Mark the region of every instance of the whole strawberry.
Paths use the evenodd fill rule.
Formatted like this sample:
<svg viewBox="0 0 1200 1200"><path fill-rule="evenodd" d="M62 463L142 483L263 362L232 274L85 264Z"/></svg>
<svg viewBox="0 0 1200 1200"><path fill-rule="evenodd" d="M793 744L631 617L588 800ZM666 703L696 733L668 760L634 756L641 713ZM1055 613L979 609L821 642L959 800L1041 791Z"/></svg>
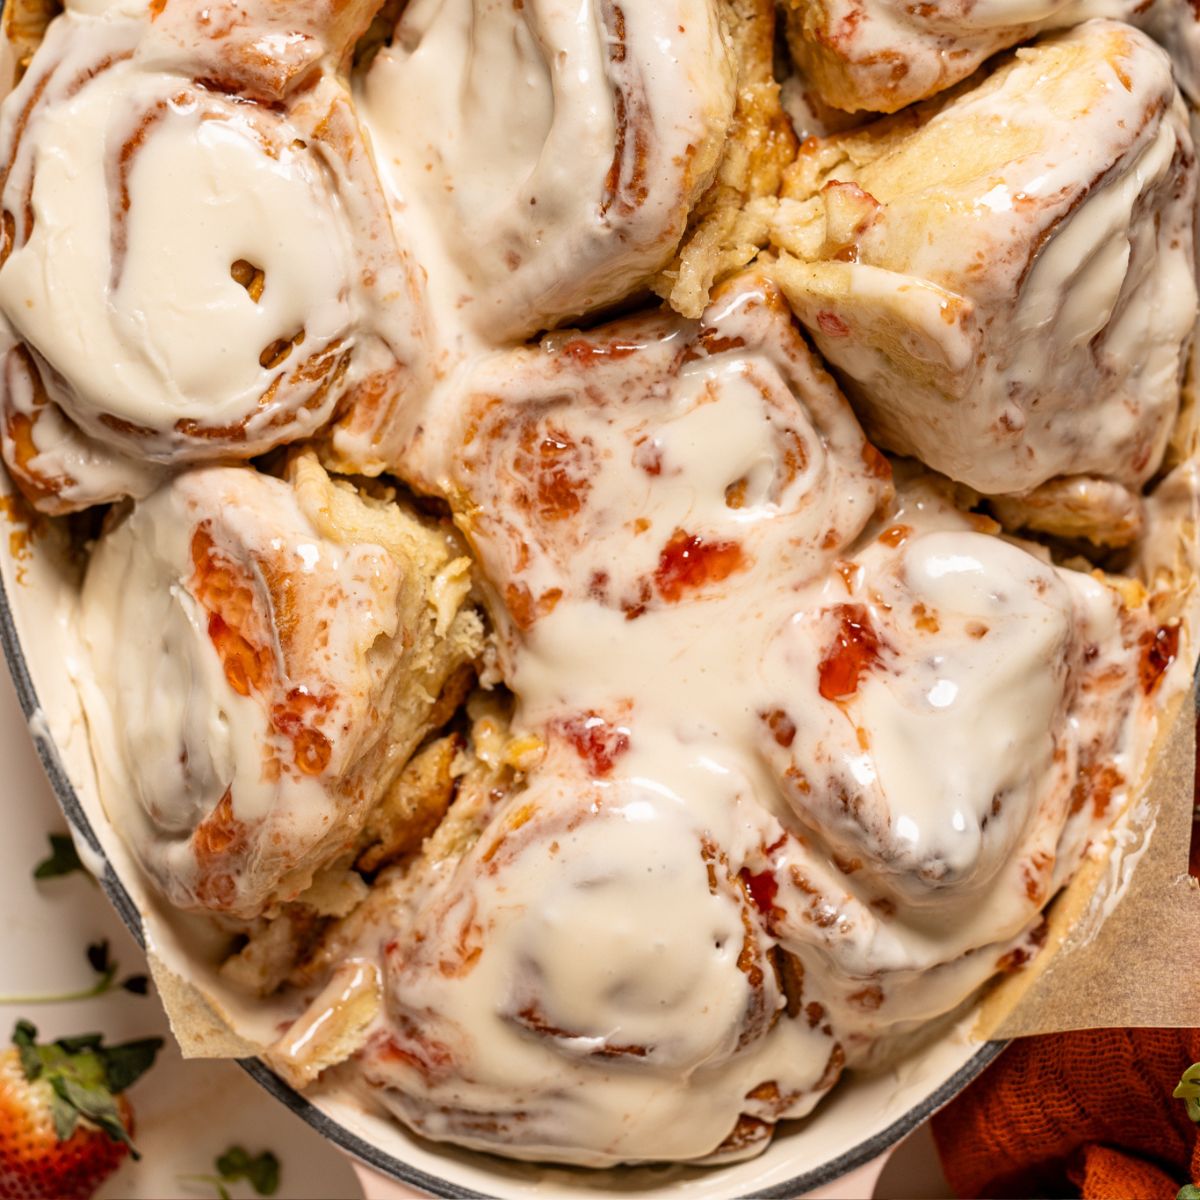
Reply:
<svg viewBox="0 0 1200 1200"><path fill-rule="evenodd" d="M13 1033L13 1048L0 1053L0 1200L87 1200L128 1154L138 1157L131 1143L132 1109L121 1093L151 1066L163 1039L151 1038L106 1048L98 1033L66 1038L42 1046L36 1043L37 1030L28 1021L19 1021Z"/></svg>

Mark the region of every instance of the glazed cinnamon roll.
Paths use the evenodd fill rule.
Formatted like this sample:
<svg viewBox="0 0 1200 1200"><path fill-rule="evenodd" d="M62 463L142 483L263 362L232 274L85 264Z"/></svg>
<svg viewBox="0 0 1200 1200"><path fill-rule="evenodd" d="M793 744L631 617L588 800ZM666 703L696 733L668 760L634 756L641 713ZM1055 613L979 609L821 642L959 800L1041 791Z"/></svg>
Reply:
<svg viewBox="0 0 1200 1200"><path fill-rule="evenodd" d="M674 256L693 207L713 178L734 107L734 66L723 37L718 0L674 0L652 4L619 4L609 0L531 0L517 6L472 0L420 0L405 7L391 45L376 55L364 88L366 113L382 159L394 173L407 217L427 224L429 241L449 263L448 273L430 272L446 307L492 339L516 339L620 300L646 282Z"/></svg>
<svg viewBox="0 0 1200 1200"><path fill-rule="evenodd" d="M759 744L789 809L786 835L751 866L770 899L771 926L782 945L804 961L848 1048L884 1029L940 1013L994 973L1023 961L1024 935L1038 922L1040 910L1074 869L1089 840L1116 812L1129 785L1127 749L1134 716L1152 700L1162 674L1157 648L1179 636L1174 623L1157 628L1149 606L1103 578L1053 566L1033 547L1006 540L988 519L955 511L944 486L918 478L902 485L898 506L825 581L813 588L767 650L767 685L778 699L764 716Z"/></svg>
<svg viewBox="0 0 1200 1200"><path fill-rule="evenodd" d="M744 1117L733 1155L760 1148L749 1131L809 1110L838 1077L843 1055L828 1025L789 1017L785 980L746 884L702 822L663 787L627 778L593 783L570 742L555 738L535 781L503 810L411 928L392 941L385 961L386 1029L368 1043L360 1062L382 1102L422 1134L519 1157L599 1166L646 1159L703 1157L727 1141L736 1118Z"/></svg>
<svg viewBox="0 0 1200 1200"><path fill-rule="evenodd" d="M971 75L986 59L1041 32L1071 26L1091 18L1109 18L1139 24L1171 49L1187 87L1195 86L1197 15L1188 0L943 0L935 4L915 4L894 0L786 0L788 42L794 61L826 104L847 111L891 112L945 90Z"/></svg>
<svg viewBox="0 0 1200 1200"><path fill-rule="evenodd" d="M776 287L754 275L726 284L699 322L663 310L582 332L565 331L547 336L539 346L494 356L477 370L445 443L445 474L440 483L496 594L495 610L502 624L518 633L532 629L562 603L593 602L629 629L642 617L753 585L765 570L810 570L852 539L890 492L890 468L865 440L845 401L800 337Z"/></svg>
<svg viewBox="0 0 1200 1200"><path fill-rule="evenodd" d="M988 495L1028 495L1049 481L1084 477L1108 481L1109 490L1077 489L1069 509L1059 497L1031 501L1045 523L1061 510L1070 529L1079 530L1080 503L1100 501L1089 523L1100 539L1118 488L1132 494L1158 470L1175 419L1185 350L1196 316L1193 247L1195 156L1185 112L1163 51L1130 26L1096 20L1022 50L983 83L940 106L908 112L853 132L807 143L791 172L775 236L785 249L776 272L793 306L824 354L841 372L873 437L886 448L910 455Z"/></svg>
<svg viewBox="0 0 1200 1200"><path fill-rule="evenodd" d="M178 906L250 918L303 892L321 866L355 849L357 835L430 727L449 716L439 701L481 649L481 626L467 599L469 567L442 530L384 497L373 498L327 476L310 453L294 459L286 482L242 468L211 467L187 472L140 504L98 543L83 587L81 625L93 676L85 700L97 759L107 776L104 797L126 842L165 897Z"/></svg>
<svg viewBox="0 0 1200 1200"><path fill-rule="evenodd" d="M247 457L319 431L362 397L373 410L398 390L408 328L396 311L407 303L404 262L343 85L326 73L306 74L298 94L272 106L249 102L262 80L235 54L226 77L209 79L212 55L231 51L242 34L211 45L227 27L199 29L182 49L167 37L177 6L170 4L149 24L113 8L96 17L71 11L53 23L26 76L0 113L3 241L0 245L0 311L4 323L0 395L4 458L22 490L45 511L61 512L128 494L143 495L167 471L194 460ZM198 19L184 6L183 26Z"/></svg>

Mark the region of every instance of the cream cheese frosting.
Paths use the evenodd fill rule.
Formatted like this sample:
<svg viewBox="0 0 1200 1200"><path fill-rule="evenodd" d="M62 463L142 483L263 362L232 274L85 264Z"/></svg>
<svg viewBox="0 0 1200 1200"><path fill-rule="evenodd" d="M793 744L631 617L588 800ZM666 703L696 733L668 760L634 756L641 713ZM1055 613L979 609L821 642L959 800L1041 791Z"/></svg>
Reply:
<svg viewBox="0 0 1200 1200"><path fill-rule="evenodd" d="M86 699L96 755L105 761L115 785L106 799L123 834L158 887L178 906L250 917L305 890L316 871L352 846L358 830L426 731L438 697L453 673L479 653L479 621L465 605L464 564L441 534L390 504L374 503L332 483L312 458L297 459L290 483L240 468L211 467L186 473L136 506L128 518L101 538L90 562L81 598L81 626L95 682Z"/></svg>
<svg viewBox="0 0 1200 1200"><path fill-rule="evenodd" d="M343 85L320 72L284 104L253 104L201 77L203 54L184 55L147 16L112 7L95 16L70 11L53 24L30 72L6 103L0 126L5 237L0 256L0 312L4 319L4 454L27 494L48 509L67 509L148 490L163 468L212 458L248 458L280 443L314 435L362 392L367 409L381 392L396 391L420 335L409 318L407 270ZM355 413L356 424L370 425L370 413Z"/></svg>
<svg viewBox="0 0 1200 1200"><path fill-rule="evenodd" d="M386 1022L363 1055L364 1071L391 1109L426 1135L525 1157L605 1165L629 1160L751 1153L779 1118L802 1115L881 1036L950 1011L993 973L1024 961L1042 908L1124 795L1128 723L1141 704L1137 666L1148 619L1101 579L1054 567L1038 549L999 537L995 523L957 511L944 484L907 478L895 500L887 467L860 434L846 403L796 335L771 285L755 278L725 290L699 323L650 317L558 336L480 365L449 446L446 491L504 613L504 673L518 697L516 725L545 739L548 753L456 867L418 899L387 940Z"/></svg>
<svg viewBox="0 0 1200 1200"><path fill-rule="evenodd" d="M1187 117L1164 52L1130 26L1097 20L1021 49L979 86L956 94L943 106L808 143L793 170L774 236L787 251L777 270L789 298L826 358L843 372L873 437L887 449L910 455L986 494L1027 493L1056 477L1095 476L1135 489L1158 470L1176 416L1186 349L1196 317L1194 246L1195 156Z"/></svg>
<svg viewBox="0 0 1200 1200"><path fill-rule="evenodd" d="M712 178L733 111L734 75L715 0L666 0L652 4L618 4L608 0L529 0L517 5L490 0L416 0L405 8L390 46L379 52L364 82L365 109L382 158L397 175L401 193L424 204L459 278L459 300L467 322L494 339L520 338L623 298L667 263L684 233L689 210Z"/></svg>

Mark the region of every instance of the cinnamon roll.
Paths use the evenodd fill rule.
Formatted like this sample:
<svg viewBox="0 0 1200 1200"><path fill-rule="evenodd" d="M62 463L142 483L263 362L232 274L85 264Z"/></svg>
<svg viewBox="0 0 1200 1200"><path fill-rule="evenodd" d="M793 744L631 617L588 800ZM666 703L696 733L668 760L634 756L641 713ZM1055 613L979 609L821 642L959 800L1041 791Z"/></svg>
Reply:
<svg viewBox="0 0 1200 1200"><path fill-rule="evenodd" d="M439 699L481 649L481 625L467 601L469 567L442 530L384 497L373 498L327 476L310 453L294 458L286 481L241 468L211 467L187 472L146 500L99 540L82 592L81 622L92 677L85 699L96 757L110 778L104 793L115 823L148 874L172 904L250 918L303 892L319 868L354 849L358 833L429 728L439 720Z"/></svg>
<svg viewBox="0 0 1200 1200"><path fill-rule="evenodd" d="M95 17L72 10L54 22L22 82L0 111L3 241L0 245L0 314L4 318L0 391L4 458L21 488L43 511L66 511L125 495L143 495L169 470L192 461L250 456L317 432L363 397L365 408L378 409L397 391L411 331L398 311L408 301L406 270L345 89L330 74L310 74L286 103L258 104L236 87L255 83L254 70L234 54L227 77L210 79L211 57L238 46L242 31L208 27L185 5L180 19L194 36L185 55L168 36L177 6L170 4L150 24L112 8ZM234 16L204 9L214 23ZM369 426L370 412L353 418Z"/></svg>
<svg viewBox="0 0 1200 1200"><path fill-rule="evenodd" d="M431 281L445 290L444 305L492 339L517 339L625 298L670 261L684 233L690 212L713 178L734 108L734 66L723 36L718 0L667 0L653 4L619 4L609 0L531 0L514 5L471 0L420 0L405 7L390 47L378 51L363 88L366 110L382 159L393 173L408 218L426 221L429 240L448 263Z"/></svg>
<svg viewBox="0 0 1200 1200"><path fill-rule="evenodd" d="M890 493L890 467L864 439L845 401L798 334L777 289L758 275L727 283L699 322L663 310L589 330L549 334L539 346L494 356L475 372L445 442L444 475L440 483L496 594L494 612L515 635L530 630L562 604L593 603L630 630L641 617L752 586L761 573L787 565L806 572L848 543Z"/></svg>
<svg viewBox="0 0 1200 1200"><path fill-rule="evenodd" d="M795 310L828 360L838 368L874 440L990 495L1028 495L1049 481L1088 476L1112 485L1089 523L1098 530L1112 509L1114 488L1134 493L1159 468L1177 412L1184 353L1196 316L1193 235L1196 166L1187 117L1164 52L1130 26L1095 20L1021 50L983 83L940 105L912 111L850 133L808 142L791 171L774 237L784 249L775 272ZM1056 502L1034 500L1042 518L1053 518ZM1078 503L1067 515L1069 529L1080 528ZM1075 500L1101 500L1096 486Z"/></svg>
<svg viewBox="0 0 1200 1200"><path fill-rule="evenodd" d="M387 1025L368 1044L361 1059L366 1078L386 1105L424 1135L526 1158L601 1166L628 1160L704 1157L726 1141L739 1114L766 1130L780 1115L803 1115L838 1078L842 1055L828 1025L789 1018L784 979L745 882L700 820L662 786L627 778L592 783L572 744L558 738L532 784L505 808L459 865L453 879L386 954ZM733 1154L758 1148L745 1126Z"/></svg>
<svg viewBox="0 0 1200 1200"><path fill-rule="evenodd" d="M889 0L786 0L788 44L794 61L826 104L847 111L892 112L942 91L967 78L990 56L1043 32L1074 25L1092 18L1108 18L1139 24L1171 49L1185 84L1196 97L1197 15L1188 0L943 0L933 5Z"/></svg>
<svg viewBox="0 0 1200 1200"><path fill-rule="evenodd" d="M767 686L775 697L760 730L759 747L788 806L787 835L751 867L769 885L772 927L783 946L807 963L848 1049L892 1025L931 1017L1005 966L1046 903L1072 872L1095 829L1110 819L1129 783L1126 750L1132 720L1158 684L1150 647L1177 634L1173 625L1157 629L1149 608L1100 576L1054 567L1034 547L1007 540L988 519L954 510L943 486L920 477L901 486L899 504L826 579L808 593L766 651Z"/></svg>

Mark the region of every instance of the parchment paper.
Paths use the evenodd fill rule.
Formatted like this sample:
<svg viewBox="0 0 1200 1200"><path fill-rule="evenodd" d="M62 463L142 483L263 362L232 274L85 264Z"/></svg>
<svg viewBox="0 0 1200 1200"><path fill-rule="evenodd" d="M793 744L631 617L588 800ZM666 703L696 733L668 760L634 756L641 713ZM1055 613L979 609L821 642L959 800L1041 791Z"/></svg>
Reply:
<svg viewBox="0 0 1200 1200"><path fill-rule="evenodd" d="M1043 951L1027 969L1002 981L983 1003L977 1035L1003 1038L1110 1026L1187 1027L1200 1023L1200 887L1187 871L1195 798L1196 736L1195 689L1171 705L1155 756L1155 769L1147 787L1117 824L1113 852L1087 862L1050 911L1049 934Z"/></svg>

